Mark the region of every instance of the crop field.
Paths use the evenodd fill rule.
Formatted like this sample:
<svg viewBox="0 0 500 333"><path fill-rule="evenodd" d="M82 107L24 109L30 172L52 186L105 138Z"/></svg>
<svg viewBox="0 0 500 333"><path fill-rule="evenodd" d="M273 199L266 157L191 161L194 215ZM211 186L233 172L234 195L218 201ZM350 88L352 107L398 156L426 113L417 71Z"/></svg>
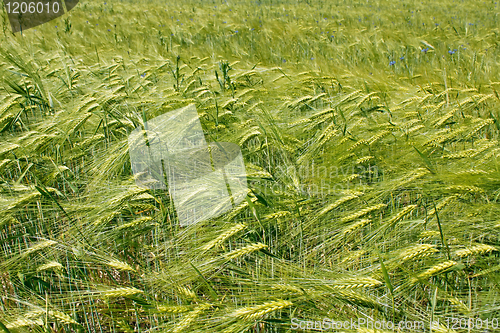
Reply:
<svg viewBox="0 0 500 333"><path fill-rule="evenodd" d="M67 14L45 24L13 34L4 9L0 17L0 287L0 332L362 332L498 332L500 317L500 5L495 1L453 0L432 1L290 0L234 1L83 0ZM187 226L181 225L169 191L138 187L132 171L128 136L151 118L194 104L208 142L229 142L241 147L249 189L244 200L225 214Z"/></svg>

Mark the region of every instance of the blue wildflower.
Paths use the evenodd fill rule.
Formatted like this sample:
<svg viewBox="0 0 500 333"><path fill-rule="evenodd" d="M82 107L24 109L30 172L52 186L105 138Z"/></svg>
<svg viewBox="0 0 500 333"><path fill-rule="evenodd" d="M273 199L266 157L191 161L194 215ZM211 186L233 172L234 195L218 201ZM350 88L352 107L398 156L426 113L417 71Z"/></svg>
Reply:
<svg viewBox="0 0 500 333"><path fill-rule="evenodd" d="M396 62L394 61L390 61L389 64L389 66L391 66L395 65Z"/></svg>
<svg viewBox="0 0 500 333"><path fill-rule="evenodd" d="M428 53L426 52L430 49L428 47L423 49L422 48L421 52Z"/></svg>
<svg viewBox="0 0 500 333"><path fill-rule="evenodd" d="M400 60L404 60L404 56L402 56L401 55Z"/></svg>

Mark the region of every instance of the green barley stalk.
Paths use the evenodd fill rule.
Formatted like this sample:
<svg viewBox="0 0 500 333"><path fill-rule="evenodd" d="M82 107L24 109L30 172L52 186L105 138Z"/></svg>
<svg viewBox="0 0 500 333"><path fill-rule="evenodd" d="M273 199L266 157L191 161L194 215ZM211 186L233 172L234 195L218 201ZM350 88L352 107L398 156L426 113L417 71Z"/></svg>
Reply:
<svg viewBox="0 0 500 333"><path fill-rule="evenodd" d="M243 224L236 224L236 225L232 227L228 230L223 233L216 238L205 245L203 246L203 250L208 250L221 245L226 240L234 235L239 232L245 229L247 225Z"/></svg>
<svg viewBox="0 0 500 333"><path fill-rule="evenodd" d="M245 320L255 320L264 316L267 314L292 306L293 302L288 301L284 300L279 300L277 301L273 301L269 302L259 305L251 307L246 307L240 308L231 313L230 316Z"/></svg>

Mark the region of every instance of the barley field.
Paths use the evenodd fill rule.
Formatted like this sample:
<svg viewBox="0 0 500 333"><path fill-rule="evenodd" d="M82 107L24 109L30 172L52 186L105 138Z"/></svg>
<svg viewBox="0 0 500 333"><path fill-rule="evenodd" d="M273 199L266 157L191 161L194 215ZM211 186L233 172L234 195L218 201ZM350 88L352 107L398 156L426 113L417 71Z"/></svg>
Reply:
<svg viewBox="0 0 500 333"><path fill-rule="evenodd" d="M356 332L498 332L500 313L500 95L500 5L495 1L453 0L433 1L289 0L232 1L82 0L72 11L56 20L13 35L4 10L0 19L0 315L0 331L9 332ZM236 208L216 218L182 228L168 192L137 187L132 173L127 136L149 119L191 104L196 106L207 140L235 143L241 148L248 180L248 195ZM335 323L352 321L363 324L335 328Z"/></svg>

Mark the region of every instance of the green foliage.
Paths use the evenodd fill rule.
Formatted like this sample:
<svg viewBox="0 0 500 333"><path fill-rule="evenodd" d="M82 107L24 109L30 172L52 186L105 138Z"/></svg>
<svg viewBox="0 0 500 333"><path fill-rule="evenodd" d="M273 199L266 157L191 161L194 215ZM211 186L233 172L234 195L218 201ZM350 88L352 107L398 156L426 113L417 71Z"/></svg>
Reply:
<svg viewBox="0 0 500 333"><path fill-rule="evenodd" d="M498 31L493 2L378 2L276 1L200 4L199 0L168 2L83 2L66 17L16 35L0 35L0 327L5 331L61 331L284 332L291 328L291 318L347 320L370 317L375 320L442 322L448 317L492 319L500 317L499 308L499 155L499 60ZM168 192L136 188L128 154L128 134L148 119L194 102L208 139L239 144L244 155L250 190L246 200L224 216L188 227L180 227Z"/></svg>

